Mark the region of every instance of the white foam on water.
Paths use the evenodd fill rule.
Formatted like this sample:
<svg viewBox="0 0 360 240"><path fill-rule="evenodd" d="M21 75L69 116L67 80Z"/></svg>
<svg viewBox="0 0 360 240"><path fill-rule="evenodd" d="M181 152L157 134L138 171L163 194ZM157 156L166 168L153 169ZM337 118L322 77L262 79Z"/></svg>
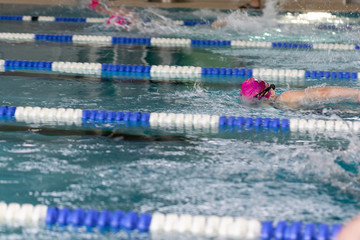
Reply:
<svg viewBox="0 0 360 240"><path fill-rule="evenodd" d="M222 15L217 19L220 21L226 21L227 23L224 29L230 29L240 31L240 30L252 32L263 30L267 28L276 26L277 22L276 17L277 13L275 1L266 1L265 9L264 7L262 16L252 16L246 11L239 10L235 11L224 17Z"/></svg>

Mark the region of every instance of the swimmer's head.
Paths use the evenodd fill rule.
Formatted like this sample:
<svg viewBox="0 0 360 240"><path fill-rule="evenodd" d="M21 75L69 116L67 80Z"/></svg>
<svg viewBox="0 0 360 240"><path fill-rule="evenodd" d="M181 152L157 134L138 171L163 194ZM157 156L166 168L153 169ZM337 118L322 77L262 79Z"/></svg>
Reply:
<svg viewBox="0 0 360 240"><path fill-rule="evenodd" d="M89 2L89 7L93 10L101 3L97 0L92 0L90 4Z"/></svg>
<svg viewBox="0 0 360 240"><path fill-rule="evenodd" d="M248 99L256 98L261 99L262 97L266 98L270 98L271 96L271 89L275 89L275 85L267 83L267 82L260 79L252 78L248 79L242 83L242 86L240 91L240 95Z"/></svg>
<svg viewBox="0 0 360 240"><path fill-rule="evenodd" d="M106 9L107 9L106 5L105 5L99 1L97 0L91 0L93 1L89 4L89 8L90 8L94 11L98 13L106 13Z"/></svg>

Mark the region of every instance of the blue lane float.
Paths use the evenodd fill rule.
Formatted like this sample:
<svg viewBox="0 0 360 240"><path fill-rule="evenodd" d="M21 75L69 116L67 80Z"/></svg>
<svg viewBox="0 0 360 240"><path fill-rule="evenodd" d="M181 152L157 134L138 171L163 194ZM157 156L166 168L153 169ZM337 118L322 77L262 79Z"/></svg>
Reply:
<svg viewBox="0 0 360 240"><path fill-rule="evenodd" d="M212 21L195 20L184 20L182 24L180 25L188 26L203 25L210 25L214 22ZM181 19L180 21L182 21Z"/></svg>
<svg viewBox="0 0 360 240"><path fill-rule="evenodd" d="M81 22L85 23L86 22L86 18L70 17L55 17L54 21L57 22Z"/></svg>
<svg viewBox="0 0 360 240"><path fill-rule="evenodd" d="M5 68L12 69L30 69L46 71L52 71L52 62L42 61L27 61L9 60L5 60L4 63Z"/></svg>
<svg viewBox="0 0 360 240"><path fill-rule="evenodd" d="M313 49L313 44L307 43L302 43L284 42L272 42L272 48L276 48L285 49L283 48L292 49Z"/></svg>
<svg viewBox="0 0 360 240"><path fill-rule="evenodd" d="M191 45L194 46L231 46L231 41L221 40L205 40L191 39Z"/></svg>
<svg viewBox="0 0 360 240"><path fill-rule="evenodd" d="M0 15L0 20L15 21L23 21L23 16L18 16L4 15Z"/></svg>
<svg viewBox="0 0 360 240"><path fill-rule="evenodd" d="M65 230L79 232L116 233L122 231L127 233L148 234L159 234L163 233L176 235L183 234L187 234L212 237L233 238L239 239L284 240L336 240L338 234L343 225L337 224L330 225L326 224L303 223L299 221L292 222L284 221L272 222L274 221L262 221L254 219L249 220L241 217L226 217L179 214L167 213L169 214L155 213L151 214L146 212L140 213L133 211L113 210L103 209L105 210L92 209L60 207L53 206L9 203L0 202L0 218L3 219L3 223L9 226L34 227L40 228L45 227L51 230Z"/></svg>
<svg viewBox="0 0 360 240"><path fill-rule="evenodd" d="M358 73L354 72L348 72L338 71L340 72L332 71L306 71L305 73L305 77L308 78L323 78L330 79L328 78L337 79L358 79Z"/></svg>

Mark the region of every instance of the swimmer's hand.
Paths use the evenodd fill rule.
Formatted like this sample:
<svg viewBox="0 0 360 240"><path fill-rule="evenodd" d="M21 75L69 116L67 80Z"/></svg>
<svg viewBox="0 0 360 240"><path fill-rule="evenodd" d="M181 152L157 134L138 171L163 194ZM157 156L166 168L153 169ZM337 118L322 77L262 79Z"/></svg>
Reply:
<svg viewBox="0 0 360 240"><path fill-rule="evenodd" d="M215 21L214 23L213 21L212 28L213 29L220 28L226 25L228 23L225 21Z"/></svg>
<svg viewBox="0 0 360 240"><path fill-rule="evenodd" d="M340 232L337 238L337 240L356 240L360 239L360 216L358 216L352 220L347 224L346 224Z"/></svg>

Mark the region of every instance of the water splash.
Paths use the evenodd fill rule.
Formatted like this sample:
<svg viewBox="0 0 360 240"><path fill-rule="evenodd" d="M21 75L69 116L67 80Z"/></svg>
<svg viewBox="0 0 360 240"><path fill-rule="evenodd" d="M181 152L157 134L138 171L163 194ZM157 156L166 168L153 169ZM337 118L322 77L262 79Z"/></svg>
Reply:
<svg viewBox="0 0 360 240"><path fill-rule="evenodd" d="M226 17L227 13L223 11L215 9L198 9L200 10L196 10L190 14L190 15L194 17L194 19L200 18L201 20L214 19L220 17Z"/></svg>
<svg viewBox="0 0 360 240"><path fill-rule="evenodd" d="M276 16L277 16L276 4L275 1L267 1L264 9L263 10L263 16L250 16L248 12L239 10L235 11L224 17L221 16L217 19L220 21L226 21L227 23L225 29L230 30L254 32L262 31L270 27L275 27L277 24Z"/></svg>

